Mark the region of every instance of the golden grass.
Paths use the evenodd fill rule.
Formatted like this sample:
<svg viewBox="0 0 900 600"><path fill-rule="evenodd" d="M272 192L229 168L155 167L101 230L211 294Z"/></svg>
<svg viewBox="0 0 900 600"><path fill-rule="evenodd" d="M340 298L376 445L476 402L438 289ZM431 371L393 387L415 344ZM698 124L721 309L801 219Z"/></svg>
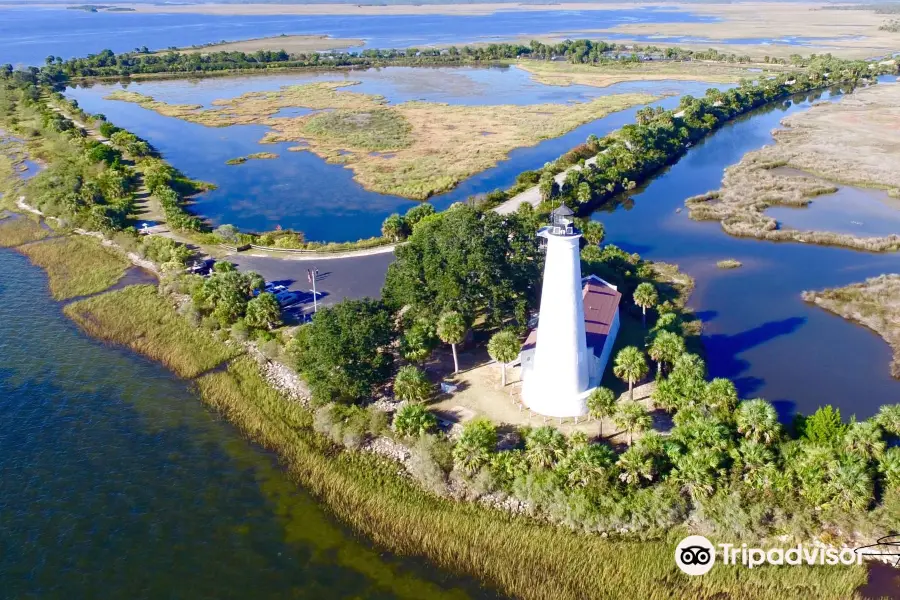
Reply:
<svg viewBox="0 0 900 600"><path fill-rule="evenodd" d="M783 121L785 128L774 132L776 143L745 155L739 163L727 169L720 190L688 199L691 218L699 220L719 220L725 231L733 235L778 241L794 241L846 247L879 252L900 250L900 235L866 238L830 232L780 229L776 220L764 214L765 209L775 205L806 206L811 198L838 190L832 182L885 189L893 196L900 196L900 174L895 167L900 157L900 89L895 85L879 85L857 91L838 102L818 104L807 111L790 116Z"/></svg>
<svg viewBox="0 0 900 600"><path fill-rule="evenodd" d="M182 377L194 377L217 366L226 360L239 354L239 349L216 340L208 331L196 328L178 314L168 300L160 297L155 286L137 285L72 303L65 307L65 313L89 334L105 341L127 346L137 352L162 363Z"/></svg>
<svg viewBox="0 0 900 600"><path fill-rule="evenodd" d="M267 152L260 152L227 160L225 165L238 165L246 163L249 160L261 160L274 159L278 158L278 154Z"/></svg>
<svg viewBox="0 0 900 600"><path fill-rule="evenodd" d="M797 568L790 571L768 567L752 570L719 566L704 577L690 578L677 571L673 561L674 546L682 532L672 532L671 539L653 542L611 541L487 509L476 504L454 502L429 495L398 473L396 465L369 455L337 450L311 430L311 415L303 407L280 396L264 383L254 363L246 357L232 362L226 371L205 375L197 383L202 399L236 424L249 438L281 455L291 475L329 507L335 515L385 549L398 554L423 556L448 571L474 576L510 596L528 600L568 600L592 598L780 598L789 597L848 598L865 580L864 568Z"/></svg>
<svg viewBox="0 0 900 600"><path fill-rule="evenodd" d="M715 83L734 83L743 78L758 78L762 73L750 71L744 66L706 62L654 61L638 63L578 64L563 62L520 60L514 66L530 73L534 80L546 85L565 86L574 85L585 85L597 87L606 87L620 82L673 80L704 81ZM779 72L786 67L765 65L765 71ZM754 68L763 68L760 64Z"/></svg>
<svg viewBox="0 0 900 600"><path fill-rule="evenodd" d="M38 222L22 215L12 219L6 219L0 226L0 247L13 247L43 239L49 236L52 232L45 228Z"/></svg>
<svg viewBox="0 0 900 600"><path fill-rule="evenodd" d="M735 259L723 259L716 262L717 268L724 269L735 269L741 267L743 263Z"/></svg>
<svg viewBox="0 0 900 600"><path fill-rule="evenodd" d="M83 236L74 235L43 241L25 246L20 249L32 262L47 271L51 294L55 299L60 300L101 292L116 283L125 273L130 263L116 253L104 247L96 239Z"/></svg>
<svg viewBox="0 0 900 600"><path fill-rule="evenodd" d="M803 291L803 299L842 317L863 325L876 332L893 348L894 356L891 365L891 372L894 377L900 378L900 274L891 274L868 279L864 282L821 291Z"/></svg>
<svg viewBox="0 0 900 600"><path fill-rule="evenodd" d="M230 100L218 100L213 103L216 108L203 110L191 105L169 105L133 92L114 91L108 98L134 102L163 114L210 126L225 126L251 123L268 125L271 129L262 142L294 141L305 144L291 150L309 150L331 162L345 165L354 171L355 179L368 190L419 199L450 189L469 176L495 165L515 148L534 145L542 140L560 136L585 123L629 107L650 102L657 98L647 94L625 94L600 97L589 102L568 104L469 106L416 102L388 105L383 97L339 90L353 82L324 82L285 87L274 92L252 92ZM273 118L280 109L292 106L335 110L294 118Z"/></svg>

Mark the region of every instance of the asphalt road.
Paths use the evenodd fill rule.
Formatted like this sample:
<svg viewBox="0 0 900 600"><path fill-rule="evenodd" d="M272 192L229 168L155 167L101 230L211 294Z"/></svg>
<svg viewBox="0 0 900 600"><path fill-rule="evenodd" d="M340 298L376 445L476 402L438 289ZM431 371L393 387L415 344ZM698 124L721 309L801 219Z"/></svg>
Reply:
<svg viewBox="0 0 900 600"><path fill-rule="evenodd" d="M242 271L256 271L268 281L287 286L289 290L300 292L303 296L300 303L292 308L291 313L311 313L313 309L312 284L307 281L307 270L318 268L319 274L316 283L319 305L330 305L345 299L356 299L366 297L379 298L388 266L395 258L393 253L388 252L372 255L322 260L287 260L276 258L236 254L228 257Z"/></svg>

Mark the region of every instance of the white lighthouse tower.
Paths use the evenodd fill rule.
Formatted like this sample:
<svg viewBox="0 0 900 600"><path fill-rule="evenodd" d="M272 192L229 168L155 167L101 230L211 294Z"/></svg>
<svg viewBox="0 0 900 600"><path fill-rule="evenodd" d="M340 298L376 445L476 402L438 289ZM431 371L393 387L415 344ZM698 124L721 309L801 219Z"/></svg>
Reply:
<svg viewBox="0 0 900 600"><path fill-rule="evenodd" d="M551 212L551 224L537 233L546 240L546 255L539 318L533 355L527 369L523 359L524 378L522 392L523 403L536 413L556 417L577 417L587 414L586 398L590 390L591 361L594 357L587 349L579 243L582 234L574 225L573 211L564 205Z"/></svg>

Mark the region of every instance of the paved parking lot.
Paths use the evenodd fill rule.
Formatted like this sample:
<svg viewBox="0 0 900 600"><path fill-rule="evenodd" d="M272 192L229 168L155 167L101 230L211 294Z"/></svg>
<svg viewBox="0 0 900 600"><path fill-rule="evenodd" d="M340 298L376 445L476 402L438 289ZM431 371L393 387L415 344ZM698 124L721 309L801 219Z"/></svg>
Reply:
<svg viewBox="0 0 900 600"><path fill-rule="evenodd" d="M307 269L318 269L319 273L316 283L316 289L319 294L319 306L333 304L345 298L356 299L366 297L379 298L388 266L395 258L392 252L357 257L311 260L289 260L267 257L235 254L227 258L243 271L256 271L268 281L284 285L290 290L299 292L303 295L300 303L293 307L291 311L297 315L308 314L313 311L313 301L312 286L307 280Z"/></svg>

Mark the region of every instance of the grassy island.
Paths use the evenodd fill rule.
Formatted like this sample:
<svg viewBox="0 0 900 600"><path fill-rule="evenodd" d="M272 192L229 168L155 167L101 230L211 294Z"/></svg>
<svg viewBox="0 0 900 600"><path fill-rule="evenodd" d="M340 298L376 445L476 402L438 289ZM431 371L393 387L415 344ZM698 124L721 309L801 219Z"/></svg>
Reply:
<svg viewBox="0 0 900 600"><path fill-rule="evenodd" d="M597 64L582 64L565 62L519 61L515 66L530 73L535 81L548 85L585 85L597 87L606 87L616 83L632 81L664 81L668 80L705 81L716 83L736 83L745 78L755 79L761 75L776 75L784 71L787 67L774 64L742 65L702 62L662 61L638 62L608 62Z"/></svg>
<svg viewBox="0 0 900 600"><path fill-rule="evenodd" d="M723 259L716 262L717 268L724 269L734 269L739 268L743 265L741 262L735 259Z"/></svg>
<svg viewBox="0 0 900 600"><path fill-rule="evenodd" d="M739 163L727 169L720 190L688 199L687 203L692 219L720 221L724 230L732 235L779 241L793 241L841 246L868 251L900 251L900 235L866 237L822 231L804 231L780 227L775 219L764 214L767 208L779 205L804 207L815 197L837 192L834 182L888 190L891 196L900 196L900 178L894 165L900 158L900 129L896 124L900 118L900 90L895 84L859 89L836 103L823 103L784 119L785 128L774 131L776 143L745 155Z"/></svg>
<svg viewBox="0 0 900 600"><path fill-rule="evenodd" d="M304 142L296 150L309 150L331 162L343 164L354 171L355 177L366 189L422 200L436 193L450 189L467 177L493 166L515 148L534 145L542 140L560 136L585 123L619 110L653 101L654 97L647 94L624 94L601 97L588 102L572 104L469 106L416 102L389 105L383 97L344 90L358 82L321 82L288 87L272 92L251 92L230 100L216 100L211 110L194 105L172 105L132 91L116 91L109 95L109 99L132 102L161 114L215 127L243 124L262 124L272 128L262 142ZM289 118L275 116L282 108L302 107L321 111L306 116Z"/></svg>
<svg viewBox="0 0 900 600"><path fill-rule="evenodd" d="M869 328L879 334L894 350L894 358L891 364L891 372L894 377L900 378L900 274L890 274L868 279L864 282L853 284L840 288L803 292L803 299L840 316Z"/></svg>

